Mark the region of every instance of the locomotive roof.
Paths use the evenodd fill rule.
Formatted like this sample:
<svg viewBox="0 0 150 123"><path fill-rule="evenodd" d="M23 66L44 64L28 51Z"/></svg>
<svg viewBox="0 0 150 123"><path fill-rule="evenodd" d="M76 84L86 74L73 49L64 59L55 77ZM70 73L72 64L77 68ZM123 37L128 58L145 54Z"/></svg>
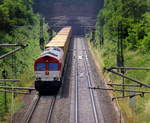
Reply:
<svg viewBox="0 0 150 123"><path fill-rule="evenodd" d="M63 50L61 48L57 47L51 47L47 48L44 52L42 52L39 58L37 58L37 60L47 56L54 58L60 61L63 55Z"/></svg>

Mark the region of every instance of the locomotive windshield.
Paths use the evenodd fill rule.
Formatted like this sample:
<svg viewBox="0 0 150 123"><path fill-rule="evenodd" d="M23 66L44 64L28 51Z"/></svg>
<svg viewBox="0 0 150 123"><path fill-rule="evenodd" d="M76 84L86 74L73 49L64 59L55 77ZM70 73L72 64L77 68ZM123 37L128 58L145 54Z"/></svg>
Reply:
<svg viewBox="0 0 150 123"><path fill-rule="evenodd" d="M58 69L58 63L49 63L48 66L49 71L57 71Z"/></svg>
<svg viewBox="0 0 150 123"><path fill-rule="evenodd" d="M46 69L46 64L44 63L37 63L36 66L36 70L39 71L45 71Z"/></svg>

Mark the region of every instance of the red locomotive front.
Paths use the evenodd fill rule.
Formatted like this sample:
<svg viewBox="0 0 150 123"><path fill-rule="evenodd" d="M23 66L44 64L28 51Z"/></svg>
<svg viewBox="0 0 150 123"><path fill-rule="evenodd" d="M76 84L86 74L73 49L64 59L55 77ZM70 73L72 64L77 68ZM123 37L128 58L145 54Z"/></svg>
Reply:
<svg viewBox="0 0 150 123"><path fill-rule="evenodd" d="M63 55L63 50L61 48L55 47L51 47L46 50L46 51L42 53L40 57L36 59L34 66L35 73L36 77L35 86L36 90L38 90L40 94L52 94L52 93L57 91L61 85L61 79L62 69Z"/></svg>

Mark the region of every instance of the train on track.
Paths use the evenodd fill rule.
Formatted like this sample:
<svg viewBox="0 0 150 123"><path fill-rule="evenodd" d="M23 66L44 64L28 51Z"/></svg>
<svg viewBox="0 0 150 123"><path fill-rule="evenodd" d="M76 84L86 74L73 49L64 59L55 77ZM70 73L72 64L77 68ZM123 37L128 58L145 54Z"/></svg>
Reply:
<svg viewBox="0 0 150 123"><path fill-rule="evenodd" d="M72 34L72 27L68 26L63 28L62 28L49 42L46 46L44 51L41 54L35 61L34 65L34 69L36 77L35 84L35 88L39 93L41 95L46 95L57 94L58 91L62 84L62 80L64 68L64 66L67 54L68 49Z"/></svg>

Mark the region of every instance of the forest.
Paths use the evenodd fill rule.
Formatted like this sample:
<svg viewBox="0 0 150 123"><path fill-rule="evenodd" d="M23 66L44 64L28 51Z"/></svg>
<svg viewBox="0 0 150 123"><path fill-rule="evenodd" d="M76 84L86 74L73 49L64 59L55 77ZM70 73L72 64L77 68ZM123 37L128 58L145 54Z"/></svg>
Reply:
<svg viewBox="0 0 150 123"><path fill-rule="evenodd" d="M150 31L149 28L150 22L149 20L150 16L149 12L150 10L149 5L147 0L139 1L141 0L130 0L126 1L122 0L112 0L114 1L109 0L105 0L105 6L100 12L98 16L97 25L97 36L102 39L101 36L104 36L105 39L109 39L112 41L118 40L117 39L118 22L120 22L121 21L123 25L123 31L124 45L130 49L134 50L139 49L144 52L146 52L150 50L149 44L150 44L149 36ZM101 31L98 30L100 29Z"/></svg>
<svg viewBox="0 0 150 123"><path fill-rule="evenodd" d="M96 43L92 44L92 48L95 54L99 54L97 56L101 62L101 66L107 68L113 67L118 65L117 62L117 43L120 37L122 40L123 47L124 65L126 67L133 67L150 68L150 0L104 0L104 7L99 12L97 19L95 35L96 39ZM130 99L123 99L118 101L126 123L148 123L150 114L148 110L150 107L150 95L148 94L142 98L138 96L134 98L136 102L134 107L130 107ZM125 73L127 76L135 78L143 82L143 83L150 84L150 71L138 70L140 71L128 71ZM111 74L112 73L108 73L110 80L114 83L120 83L121 78ZM135 84L130 81L125 79L125 84ZM137 88L137 90L148 90L150 89L144 88ZM115 92L114 96L120 96L121 94ZM121 25L121 35L118 31L118 27L119 29Z"/></svg>
<svg viewBox="0 0 150 123"><path fill-rule="evenodd" d="M7 79L18 79L21 81L18 83L6 83L10 86L23 87L29 87L32 85L34 77L33 70L33 60L40 54L41 50L39 45L40 25L41 15L37 14L36 15L33 11L32 4L33 6L33 0L0 0L0 44L13 44L28 45L28 46L13 54L0 60L0 77L2 80L4 76L2 74L3 71L6 71L7 75ZM7 95L7 105L5 105L5 93L1 91L0 96L0 122L7 120L10 118L10 112L12 112L11 101L12 98L11 93ZM16 105L15 106L14 113L21 107L25 104L19 100L22 99L17 95L16 95L14 100ZM18 47L0 47L0 55L2 55L17 48ZM47 32L48 28L48 24L43 24L43 28L44 32L43 37L46 40L48 40L49 36ZM3 82L1 82L0 85L3 85Z"/></svg>

